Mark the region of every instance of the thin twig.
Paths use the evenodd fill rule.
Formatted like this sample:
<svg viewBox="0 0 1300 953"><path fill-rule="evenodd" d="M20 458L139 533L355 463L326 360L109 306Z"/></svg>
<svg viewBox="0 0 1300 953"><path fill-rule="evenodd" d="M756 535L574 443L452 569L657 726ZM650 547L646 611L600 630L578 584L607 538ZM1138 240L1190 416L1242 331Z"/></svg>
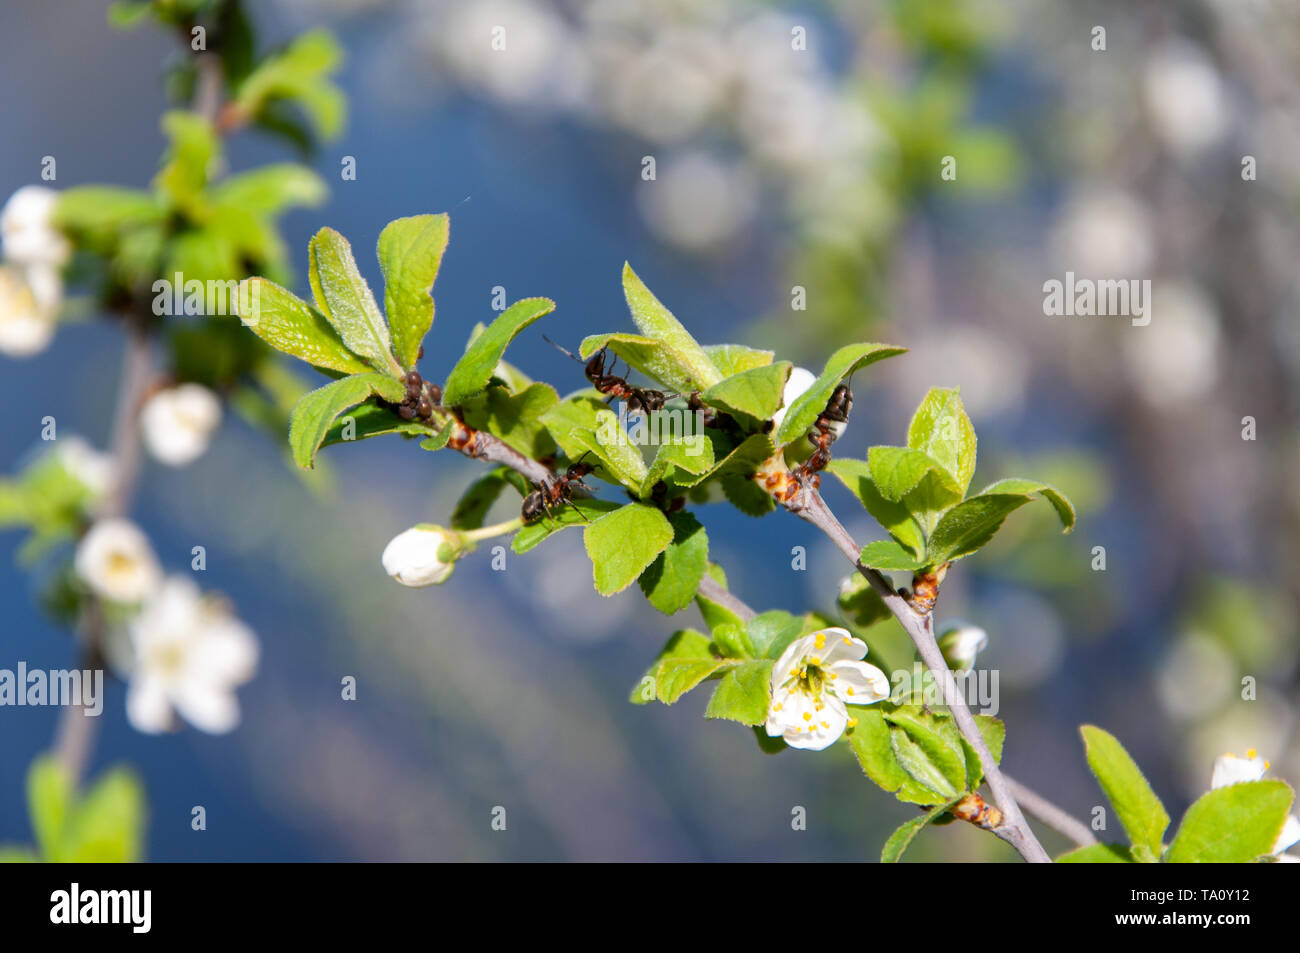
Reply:
<svg viewBox="0 0 1300 953"><path fill-rule="evenodd" d="M936 641L931 612L918 613L895 591L878 571L864 565L860 560L861 549L831 511L815 488L806 484L790 499L783 501L783 505L791 512L821 529L869 582L912 639L922 660L938 683L958 729L979 757L986 781L1003 816L1003 823L993 831L1013 847L1029 862L1050 863L1050 859L1025 820L1016 800L956 684Z"/></svg>
<svg viewBox="0 0 1300 953"><path fill-rule="evenodd" d="M1068 839L1080 847L1086 847L1099 843L1093 831L1084 823L1038 793L1012 778L1004 775L1006 781L1018 801L1026 812L1042 821L1045 825Z"/></svg>

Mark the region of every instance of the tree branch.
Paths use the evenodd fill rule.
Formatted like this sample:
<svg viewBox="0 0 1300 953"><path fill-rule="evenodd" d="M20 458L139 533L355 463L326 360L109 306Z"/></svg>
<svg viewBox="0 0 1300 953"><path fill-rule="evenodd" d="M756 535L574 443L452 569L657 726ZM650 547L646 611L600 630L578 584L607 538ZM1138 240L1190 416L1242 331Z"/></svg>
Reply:
<svg viewBox="0 0 1300 953"><path fill-rule="evenodd" d="M1005 780L1016 798L1026 812L1037 818L1050 828L1068 839L1080 847L1086 847L1099 843L1094 833L1087 825L1041 795L1005 774Z"/></svg>
<svg viewBox="0 0 1300 953"><path fill-rule="evenodd" d="M938 683L958 729L979 757L986 781L1004 820L993 832L1016 849L1028 862L1051 863L1050 859L1026 822L1009 785L987 745L941 653L934 634L932 612L919 613L898 594L880 572L862 564L860 558L861 548L834 515L816 489L805 484L786 499L778 499L786 509L822 530L868 581L911 638L922 660Z"/></svg>

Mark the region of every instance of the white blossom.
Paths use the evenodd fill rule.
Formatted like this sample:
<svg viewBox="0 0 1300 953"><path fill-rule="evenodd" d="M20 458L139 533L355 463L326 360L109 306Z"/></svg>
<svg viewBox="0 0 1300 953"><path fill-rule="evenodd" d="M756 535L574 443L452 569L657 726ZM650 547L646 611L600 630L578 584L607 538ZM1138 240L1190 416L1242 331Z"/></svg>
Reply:
<svg viewBox="0 0 1300 953"><path fill-rule="evenodd" d="M421 525L409 529L394 537L384 549L381 560L386 572L401 584L410 587L420 587L441 584L451 575L461 545L457 535L441 527Z"/></svg>
<svg viewBox="0 0 1300 953"><path fill-rule="evenodd" d="M1226 129L1228 117L1227 104L1218 70L1200 47L1185 40L1168 40L1152 52L1145 70L1144 89L1147 105L1160 135L1175 153L1182 156L1194 155L1219 139Z"/></svg>
<svg viewBox="0 0 1300 953"><path fill-rule="evenodd" d="M0 212L0 233L5 260L22 265L47 265L60 266L66 263L70 254L70 246L67 240L53 225L53 216L59 193L41 186L24 186L12 194Z"/></svg>
<svg viewBox="0 0 1300 953"><path fill-rule="evenodd" d="M29 357L45 349L53 338L57 323L52 309L43 306L23 272L16 268L0 267L0 352L15 357Z"/></svg>
<svg viewBox="0 0 1300 953"><path fill-rule="evenodd" d="M151 396L141 410L142 440L152 455L166 465L178 467L191 463L206 451L222 417L220 400L210 389L196 383L185 383L176 387L162 390Z"/></svg>
<svg viewBox="0 0 1300 953"><path fill-rule="evenodd" d="M890 697L890 683L884 672L862 660L868 647L842 628L832 627L814 632L795 640L782 654L773 667L771 679L771 701L766 722L766 732L771 737L782 737L790 747L822 751L836 741L855 720L849 716L846 705L868 705Z"/></svg>
<svg viewBox="0 0 1300 953"><path fill-rule="evenodd" d="M1249 749L1244 758L1228 753L1216 759L1212 773L1211 788L1216 789L1234 784L1261 780L1270 767L1270 763L1253 749ZM1300 841L1300 819L1295 815L1288 815L1270 855L1278 862L1300 863L1300 857L1283 853Z"/></svg>
<svg viewBox="0 0 1300 953"><path fill-rule="evenodd" d="M143 600L155 590L161 581L161 570L146 536L134 523L122 518L110 518L97 521L79 541L74 560L76 574L98 595L114 602L133 603Z"/></svg>
<svg viewBox="0 0 1300 953"><path fill-rule="evenodd" d="M191 580L170 576L131 623L129 629L134 658L127 696L128 721L139 731L152 734L172 729L175 713L198 729L212 734L231 731L239 722L239 708L234 689L250 680L257 664L258 646L253 632L216 600L205 599Z"/></svg>

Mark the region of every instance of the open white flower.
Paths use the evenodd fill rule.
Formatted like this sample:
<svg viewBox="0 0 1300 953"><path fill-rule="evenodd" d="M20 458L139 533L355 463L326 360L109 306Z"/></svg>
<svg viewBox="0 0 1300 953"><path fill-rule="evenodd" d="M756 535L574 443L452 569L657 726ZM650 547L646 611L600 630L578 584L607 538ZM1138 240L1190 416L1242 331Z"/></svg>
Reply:
<svg viewBox="0 0 1300 953"><path fill-rule="evenodd" d="M978 653L987 646L989 639L987 632L980 627L954 620L947 625L939 637L938 643L945 660L953 671L964 672L971 670L974 666Z"/></svg>
<svg viewBox="0 0 1300 953"><path fill-rule="evenodd" d="M251 630L228 612L220 602L204 598L192 581L182 577L169 577L129 626L134 659L127 697L128 720L139 731L152 734L172 729L176 713L198 729L212 734L228 732L239 723L239 708L234 689L250 680L257 664L258 644Z"/></svg>
<svg viewBox="0 0 1300 953"><path fill-rule="evenodd" d="M145 402L140 415L143 442L155 458L166 465L178 467L191 463L206 451L222 416L220 400L210 389L195 383L185 383L176 387L158 391Z"/></svg>
<svg viewBox="0 0 1300 953"><path fill-rule="evenodd" d="M94 497L104 496L112 487L115 476L115 467L110 455L97 450L81 437L71 435L58 438L55 450L59 463L66 472L81 483Z"/></svg>
<svg viewBox="0 0 1300 953"><path fill-rule="evenodd" d="M0 236L3 242L4 257L11 262L23 265L49 265L60 266L66 263L70 254L70 246L67 240L53 225L53 216L59 193L41 186L25 186L13 193L0 212Z"/></svg>
<svg viewBox="0 0 1300 953"><path fill-rule="evenodd" d="M890 682L883 671L861 660L867 654L867 646L842 628L834 627L813 632L792 642L774 665L771 680L772 698L766 722L766 733L772 737L781 736L790 747L822 751L839 738L848 726L857 722L849 716L846 705L868 705L890 697Z"/></svg>
<svg viewBox="0 0 1300 953"><path fill-rule="evenodd" d="M419 587L441 584L451 575L461 547L458 535L441 527L423 524L404 531L392 539L384 549L381 560L386 572L404 586Z"/></svg>
<svg viewBox="0 0 1300 953"><path fill-rule="evenodd" d="M16 268L0 267L0 352L15 357L29 357L45 349L53 338L56 328L55 312L47 307L43 307L23 273Z"/></svg>
<svg viewBox="0 0 1300 953"><path fill-rule="evenodd" d="M796 366L791 371L783 390L782 406L777 410L772 419L775 429L780 428L789 407L813 385L817 379L815 374L804 368Z"/></svg>
<svg viewBox="0 0 1300 953"><path fill-rule="evenodd" d="M108 518L95 523L80 541L76 551L74 563L77 574L97 595L116 602L131 603L142 601L156 589L161 579L161 570L145 534L132 522L119 518Z"/></svg>
<svg viewBox="0 0 1300 953"><path fill-rule="evenodd" d="M1245 759L1230 753L1216 759L1212 773L1211 788L1216 789L1238 783L1260 781L1270 767L1270 763L1253 749L1248 749ZM1300 857L1283 853L1300 841L1300 819L1295 815L1289 815L1286 820L1270 855L1278 862L1300 863Z"/></svg>

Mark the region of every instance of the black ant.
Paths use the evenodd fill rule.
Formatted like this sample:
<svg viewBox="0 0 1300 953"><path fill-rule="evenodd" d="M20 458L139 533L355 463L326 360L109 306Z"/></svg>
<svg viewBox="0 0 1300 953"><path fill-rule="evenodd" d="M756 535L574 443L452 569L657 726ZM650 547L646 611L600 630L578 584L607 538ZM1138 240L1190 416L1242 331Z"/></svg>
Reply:
<svg viewBox="0 0 1300 953"><path fill-rule="evenodd" d="M819 471L824 470L831 460L830 446L845 430L853 402L852 391L846 382L836 387L824 410L818 417L808 438L815 448L811 456L795 470L795 477L801 482L810 482L815 488L820 486Z"/></svg>
<svg viewBox="0 0 1300 953"><path fill-rule="evenodd" d="M609 358L608 347L602 347L586 361L584 367L586 377L599 392L608 396L606 404L617 398L626 401L628 413L636 414L661 411L667 400L677 395L653 389L642 388L628 383L625 377L613 373L618 357ZM578 363L585 363L574 354L543 335L546 341Z"/></svg>
<svg viewBox="0 0 1300 953"><path fill-rule="evenodd" d="M589 493L593 490L582 479L596 469L595 465L581 462L585 454L576 462L570 465L562 476L558 476L555 481L548 486L533 484L536 488L524 498L521 510L521 517L525 523L535 522L544 513L553 520L552 508L561 506L566 503L572 506L586 522L591 522L577 505L574 499L574 488L581 488Z"/></svg>

